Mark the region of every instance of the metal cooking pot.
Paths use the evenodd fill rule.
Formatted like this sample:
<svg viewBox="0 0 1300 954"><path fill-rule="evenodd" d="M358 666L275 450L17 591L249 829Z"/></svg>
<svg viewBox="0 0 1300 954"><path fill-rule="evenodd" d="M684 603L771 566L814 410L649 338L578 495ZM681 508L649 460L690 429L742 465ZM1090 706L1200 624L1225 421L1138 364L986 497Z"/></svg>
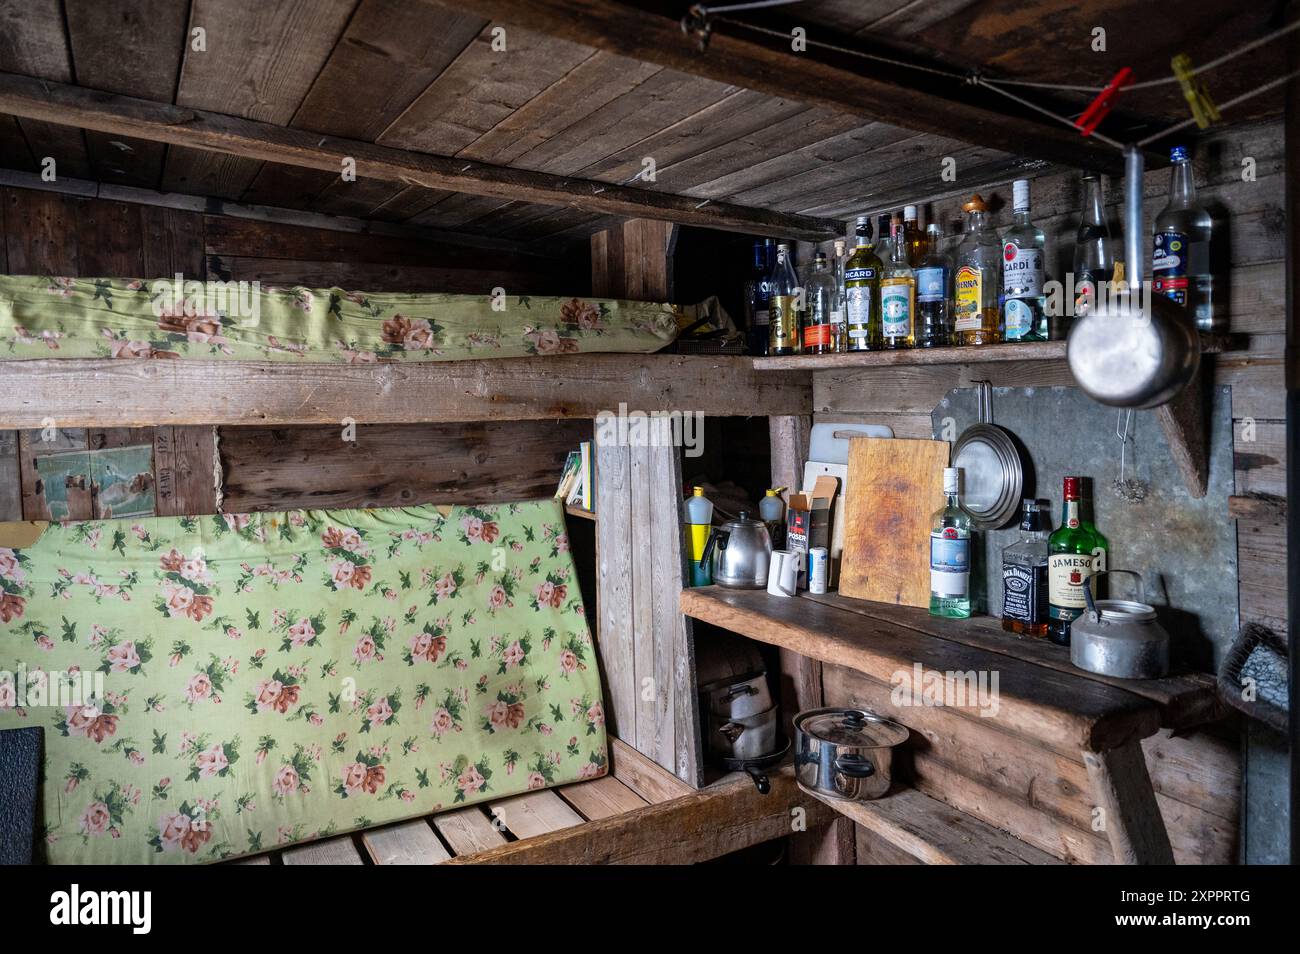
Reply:
<svg viewBox="0 0 1300 954"><path fill-rule="evenodd" d="M793 720L796 739L795 769L797 782L813 794L839 799L864 800L879 798L890 789L893 749L908 739L909 729L865 710L850 708L828 707L804 711Z"/></svg>
<svg viewBox="0 0 1300 954"><path fill-rule="evenodd" d="M1135 577L1138 583L1138 600L1104 599L1094 601L1091 585L1083 588L1088 610L1071 624L1070 661L1080 669L1113 677L1137 679L1161 678L1168 674L1169 666L1169 635L1158 623L1155 608L1144 601L1141 575L1133 571L1111 570L1094 575L1119 574Z"/></svg>
<svg viewBox="0 0 1300 954"><path fill-rule="evenodd" d="M707 563L712 556L712 578L715 583L725 587L758 589L766 587L772 546L770 535L765 524L761 520L750 519L748 512L742 510L736 519L725 522L711 532L702 555L702 562Z"/></svg>
<svg viewBox="0 0 1300 954"><path fill-rule="evenodd" d="M1143 294L1145 251L1142 241L1142 179L1144 163L1141 151L1131 146L1126 149L1125 249L1127 280L1134 294L1125 297L1110 295L1087 315L1074 321L1067 341L1067 360L1076 383L1094 400L1111 406L1151 408L1167 403L1190 382L1201 364L1199 335L1192 316L1162 294Z"/></svg>
<svg viewBox="0 0 1300 954"><path fill-rule="evenodd" d="M768 710L748 716L729 718L712 713L708 716L710 754L717 758L750 760L762 758L772 753L778 746L778 720L779 708L773 707Z"/></svg>

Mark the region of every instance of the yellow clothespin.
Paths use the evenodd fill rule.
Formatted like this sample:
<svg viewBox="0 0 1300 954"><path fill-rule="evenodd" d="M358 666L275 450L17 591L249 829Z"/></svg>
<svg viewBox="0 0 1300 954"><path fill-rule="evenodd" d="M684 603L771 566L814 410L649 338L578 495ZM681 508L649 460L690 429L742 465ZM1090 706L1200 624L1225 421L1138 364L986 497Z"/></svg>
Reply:
<svg viewBox="0 0 1300 954"><path fill-rule="evenodd" d="M1171 66L1191 110L1198 127L1204 129L1221 118L1218 108L1210 97L1203 82L1196 77L1191 60L1186 54L1181 53L1172 57Z"/></svg>

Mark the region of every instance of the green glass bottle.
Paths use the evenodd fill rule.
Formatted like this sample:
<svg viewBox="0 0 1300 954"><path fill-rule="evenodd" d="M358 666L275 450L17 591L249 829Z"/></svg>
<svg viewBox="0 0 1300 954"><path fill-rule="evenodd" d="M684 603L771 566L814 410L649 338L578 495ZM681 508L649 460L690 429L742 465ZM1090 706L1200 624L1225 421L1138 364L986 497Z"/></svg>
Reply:
<svg viewBox="0 0 1300 954"><path fill-rule="evenodd" d="M864 216L857 219L855 230L855 247L844 267L845 320L847 331L846 350L851 352L878 350L882 341L879 305L882 263L873 250L870 220Z"/></svg>
<svg viewBox="0 0 1300 954"><path fill-rule="evenodd" d="M1048 561L1049 604L1048 639L1060 645L1069 645L1072 621L1084 612L1086 605L1083 587L1089 585L1090 577L1107 569L1108 541L1083 514L1080 493L1081 477L1067 475L1064 479L1063 498L1063 515L1060 527L1051 534L1048 543Z"/></svg>

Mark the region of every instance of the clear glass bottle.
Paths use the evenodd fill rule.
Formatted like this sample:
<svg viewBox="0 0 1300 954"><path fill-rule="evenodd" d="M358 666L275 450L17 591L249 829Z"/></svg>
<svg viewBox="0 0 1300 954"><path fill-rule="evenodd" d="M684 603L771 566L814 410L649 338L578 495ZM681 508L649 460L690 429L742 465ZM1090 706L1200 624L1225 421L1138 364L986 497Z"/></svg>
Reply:
<svg viewBox="0 0 1300 954"><path fill-rule="evenodd" d="M969 515L960 504L960 470L956 468L945 468L943 477L945 500L944 506L934 513L930 538L930 572L931 582L930 615L949 618L968 618L971 614L970 584L972 523Z"/></svg>
<svg viewBox="0 0 1300 954"><path fill-rule="evenodd" d="M1050 523L1043 510L1044 501L1025 499L1022 503L1022 518L1018 540L1002 550L1003 597L1002 602L1002 628L1007 631L1031 636L1046 636L1048 632L1048 572Z"/></svg>
<svg viewBox="0 0 1300 954"><path fill-rule="evenodd" d="M1013 224L1003 237L1003 322L1006 341L1044 341L1047 335L1044 292L1045 235L1030 219L1030 182L1020 178L1013 183Z"/></svg>
<svg viewBox="0 0 1300 954"><path fill-rule="evenodd" d="M952 332L949 303L951 294L952 267L951 260L943 251L941 230L937 223L930 223L927 229L926 252L916 270L917 302L917 346L924 348L941 347L951 344Z"/></svg>
<svg viewBox="0 0 1300 954"><path fill-rule="evenodd" d="M927 249L927 234L920 229L917 206L911 205L905 207L903 214L904 226L904 235L908 251L908 263L915 269L926 255Z"/></svg>
<svg viewBox="0 0 1300 954"><path fill-rule="evenodd" d="M834 254L831 264L831 279L833 284L834 296L831 313L832 323L833 351L837 353L843 353L847 347L847 334L845 321L844 274L847 252L847 242L841 238L834 241Z"/></svg>
<svg viewBox="0 0 1300 954"><path fill-rule="evenodd" d="M790 247L782 242L777 247L777 257L771 277L771 292L769 300L770 321L768 354L779 356L801 354L801 317L798 305L800 289L791 258Z"/></svg>
<svg viewBox="0 0 1300 954"><path fill-rule="evenodd" d="M1102 182L1097 175L1083 176L1084 194L1082 214L1077 233L1073 263L1074 299L1074 318L1083 317L1095 306L1102 284L1114 281L1115 264L1110 232L1106 217ZM1049 326L1050 336L1054 341L1067 338L1071 320L1070 315L1052 316Z"/></svg>
<svg viewBox="0 0 1300 954"><path fill-rule="evenodd" d="M1000 302L1003 276L1001 243L988 222L987 205L978 193L962 207L966 215L965 232L956 253L954 280L954 345L983 345L1002 341L1002 326Z"/></svg>
<svg viewBox="0 0 1300 954"><path fill-rule="evenodd" d="M882 263L890 261L892 253L892 216L888 213L883 213L877 216L876 241L875 251Z"/></svg>
<svg viewBox="0 0 1300 954"><path fill-rule="evenodd" d="M754 260L751 278L746 282L746 341L748 353L752 355L766 355L769 341L769 313L770 279L775 257L775 242L771 239L755 239L753 250Z"/></svg>
<svg viewBox="0 0 1300 954"><path fill-rule="evenodd" d="M1201 331L1226 331L1214 308L1210 250L1212 219L1208 211L1197 203L1193 171L1186 147L1178 146L1171 150L1172 165L1169 204L1156 218L1154 229L1152 271L1152 292L1166 296L1185 307Z"/></svg>
<svg viewBox="0 0 1300 954"><path fill-rule="evenodd" d="M880 287L881 309L881 320L883 347L888 350L912 348L915 344L916 296L916 278L908 260L909 252L902 221L895 220L892 225L893 230L890 259L885 265Z"/></svg>
<svg viewBox="0 0 1300 954"><path fill-rule="evenodd" d="M805 316L802 335L803 354L825 354L834 352L835 329L833 312L837 296L833 273L825 253L818 251L805 282Z"/></svg>
<svg viewBox="0 0 1300 954"><path fill-rule="evenodd" d="M1107 569L1108 541L1095 527L1090 516L1084 513L1081 494L1082 478L1068 475L1063 482L1063 513L1061 526L1050 535L1048 565L1049 599L1048 639L1060 645L1069 645L1071 624L1087 608L1082 586L1089 585L1091 576Z"/></svg>
<svg viewBox="0 0 1300 954"><path fill-rule="evenodd" d="M880 346L879 288L882 264L872 245L872 225L865 215L857 219L855 230L855 248L845 264L844 282L845 292L846 349L851 352L877 350Z"/></svg>

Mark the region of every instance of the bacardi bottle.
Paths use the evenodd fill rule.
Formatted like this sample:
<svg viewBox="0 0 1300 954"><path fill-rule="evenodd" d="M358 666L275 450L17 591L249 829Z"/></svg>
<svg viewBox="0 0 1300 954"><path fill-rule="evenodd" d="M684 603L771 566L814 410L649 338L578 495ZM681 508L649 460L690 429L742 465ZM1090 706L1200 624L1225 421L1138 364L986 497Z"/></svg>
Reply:
<svg viewBox="0 0 1300 954"><path fill-rule="evenodd" d="M1006 341L1043 341L1047 336L1044 289L1045 234L1030 220L1030 182L1021 178L1013 183L1014 220L1003 239L1004 328Z"/></svg>
<svg viewBox="0 0 1300 954"><path fill-rule="evenodd" d="M943 474L945 501L943 507L934 513L930 538L930 570L931 582L930 615L952 618L968 618L971 614L970 583L972 522L969 515L960 504L960 470L956 468L945 468Z"/></svg>
<svg viewBox="0 0 1300 954"><path fill-rule="evenodd" d="M1002 628L1007 631L1034 636L1047 636L1049 608L1048 600L1049 523L1038 500L1024 499L1022 503L1022 519L1019 539L1002 550L1003 579Z"/></svg>
<svg viewBox="0 0 1300 954"><path fill-rule="evenodd" d="M789 245L783 243L777 245L777 259L771 277L771 293L769 301L770 322L768 354L778 356L799 354L801 350L801 314L799 308L800 289L791 258Z"/></svg>
<svg viewBox="0 0 1300 954"><path fill-rule="evenodd" d="M1069 646L1071 623L1087 608L1083 587L1090 585L1091 576L1107 569L1108 542L1083 512L1081 504L1081 477L1068 476L1064 478L1062 524L1049 538L1048 574L1049 598L1048 636L1053 643Z"/></svg>
<svg viewBox="0 0 1300 954"><path fill-rule="evenodd" d="M1223 330L1214 308L1210 250L1212 220L1208 210L1197 204L1193 172L1186 148L1179 146L1171 150L1172 167L1169 205L1156 217L1152 266L1152 289L1154 293L1163 294L1186 308L1201 331Z"/></svg>
<svg viewBox="0 0 1300 954"><path fill-rule="evenodd" d="M966 214L965 232L956 254L954 281L955 308L954 343L962 345L982 345L1002 341L1001 301L1003 271L1001 243L987 221L987 207L981 196L977 194L962 207Z"/></svg>
<svg viewBox="0 0 1300 954"><path fill-rule="evenodd" d="M862 216L857 219L855 231L855 248L845 264L844 279L845 297L846 349L851 352L876 350L881 346L880 319L878 312L879 289L882 264L872 247L872 227L868 217Z"/></svg>

